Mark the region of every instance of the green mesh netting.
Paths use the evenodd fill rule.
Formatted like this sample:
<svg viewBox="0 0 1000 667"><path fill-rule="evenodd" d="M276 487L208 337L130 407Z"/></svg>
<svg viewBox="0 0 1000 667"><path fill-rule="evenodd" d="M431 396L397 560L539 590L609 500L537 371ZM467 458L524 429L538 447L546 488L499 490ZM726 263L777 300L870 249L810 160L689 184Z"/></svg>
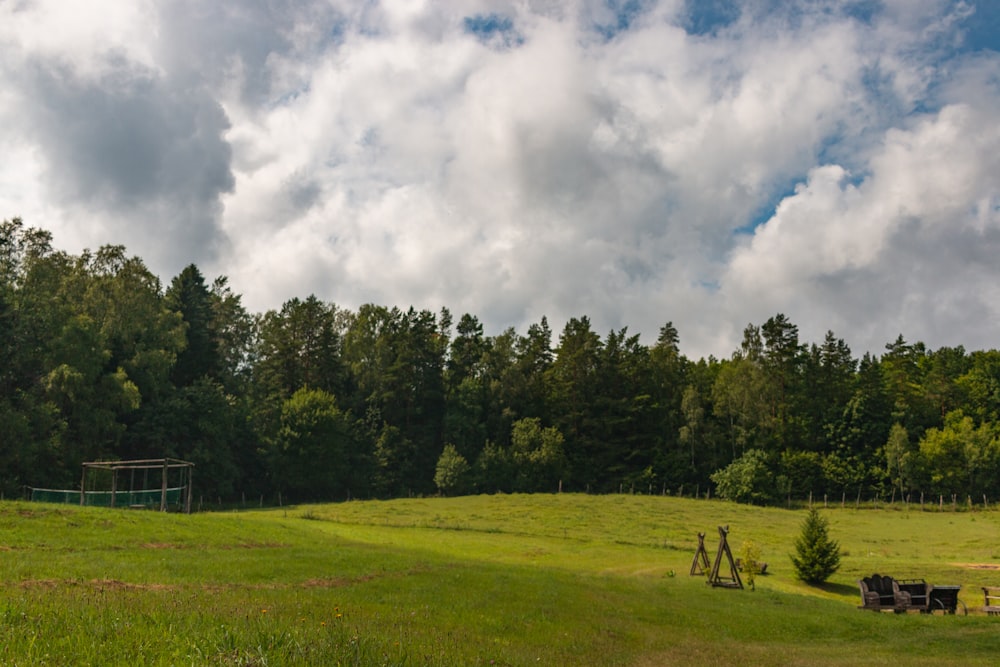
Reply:
<svg viewBox="0 0 1000 667"><path fill-rule="evenodd" d="M161 489L136 491L118 491L114 493L114 506L119 507L138 507L159 508L161 501ZM31 501L80 505L80 492L76 490L64 490L42 489L32 488L31 493ZM112 491L89 491L84 493L84 505L110 507L112 503ZM166 501L168 505L177 505L181 504L185 487L170 487L166 491Z"/></svg>

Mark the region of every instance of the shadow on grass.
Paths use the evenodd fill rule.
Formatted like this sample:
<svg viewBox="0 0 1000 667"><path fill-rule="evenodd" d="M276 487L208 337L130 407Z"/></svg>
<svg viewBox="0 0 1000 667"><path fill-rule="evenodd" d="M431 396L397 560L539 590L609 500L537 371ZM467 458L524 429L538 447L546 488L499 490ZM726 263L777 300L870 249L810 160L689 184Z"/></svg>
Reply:
<svg viewBox="0 0 1000 667"><path fill-rule="evenodd" d="M815 585L815 588L829 593L841 595L849 595L853 593L858 593L858 587L847 584L833 583L826 582L821 584Z"/></svg>

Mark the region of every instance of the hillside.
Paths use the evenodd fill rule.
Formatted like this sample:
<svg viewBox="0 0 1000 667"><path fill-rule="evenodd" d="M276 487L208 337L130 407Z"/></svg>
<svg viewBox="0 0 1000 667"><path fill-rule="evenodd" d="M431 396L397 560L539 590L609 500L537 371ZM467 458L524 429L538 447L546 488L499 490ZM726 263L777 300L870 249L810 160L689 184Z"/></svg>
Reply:
<svg viewBox="0 0 1000 667"><path fill-rule="evenodd" d="M718 665L873 664L906 655L910 664L995 664L997 620L978 613L980 585L1000 585L997 539L1000 516L993 512L956 513L895 509L828 508L824 513L844 554L842 568L823 588L808 587L794 580L788 556L805 512L649 496L591 496L569 494L488 496L355 502L236 512L181 515L9 502L0 503L0 662L7 664L177 664L606 665L689 664L707 659ZM879 615L858 610L857 578L875 572L961 585L969 616ZM714 589L688 574L700 531L713 558L720 525L729 525L732 550L753 539L770 565L754 591Z"/></svg>

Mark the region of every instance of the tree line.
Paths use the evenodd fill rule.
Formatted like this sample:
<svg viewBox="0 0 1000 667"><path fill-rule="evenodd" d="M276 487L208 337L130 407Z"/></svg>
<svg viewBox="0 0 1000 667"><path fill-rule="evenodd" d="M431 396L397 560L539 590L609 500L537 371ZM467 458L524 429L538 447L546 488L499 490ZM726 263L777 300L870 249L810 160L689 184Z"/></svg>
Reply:
<svg viewBox="0 0 1000 667"><path fill-rule="evenodd" d="M0 225L0 492L12 498L28 487L75 488L83 461L173 457L195 462L198 494L223 499L281 493L290 500L328 500L432 494L556 491L670 493L711 493L736 500L765 503L817 494L875 493L902 498L916 493L1000 496L1000 351L931 350L898 336L880 356L854 357L845 342L829 331L821 343L800 342L797 327L782 313L745 328L741 345L728 359L687 359L681 352L677 329L668 321L650 346L624 328L599 335L586 316L570 319L556 336L544 317L521 334L513 328L488 336L476 316L366 304L354 311L308 296L262 314L249 313L223 276L209 284L193 264L163 286L139 259L117 244L75 255L54 249L51 234L14 219Z"/></svg>

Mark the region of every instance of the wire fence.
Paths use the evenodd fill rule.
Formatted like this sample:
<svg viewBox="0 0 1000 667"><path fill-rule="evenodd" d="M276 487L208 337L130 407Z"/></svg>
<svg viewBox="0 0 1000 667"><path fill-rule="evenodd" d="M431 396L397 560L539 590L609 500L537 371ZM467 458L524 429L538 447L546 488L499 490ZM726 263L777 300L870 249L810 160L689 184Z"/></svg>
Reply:
<svg viewBox="0 0 1000 667"><path fill-rule="evenodd" d="M134 491L87 491L82 494L80 490L30 488L30 500L40 502L82 505L102 507L113 507L159 509L164 496L164 490L159 488L155 489ZM185 496L186 486L167 488L165 492L166 504L172 507L182 507Z"/></svg>

